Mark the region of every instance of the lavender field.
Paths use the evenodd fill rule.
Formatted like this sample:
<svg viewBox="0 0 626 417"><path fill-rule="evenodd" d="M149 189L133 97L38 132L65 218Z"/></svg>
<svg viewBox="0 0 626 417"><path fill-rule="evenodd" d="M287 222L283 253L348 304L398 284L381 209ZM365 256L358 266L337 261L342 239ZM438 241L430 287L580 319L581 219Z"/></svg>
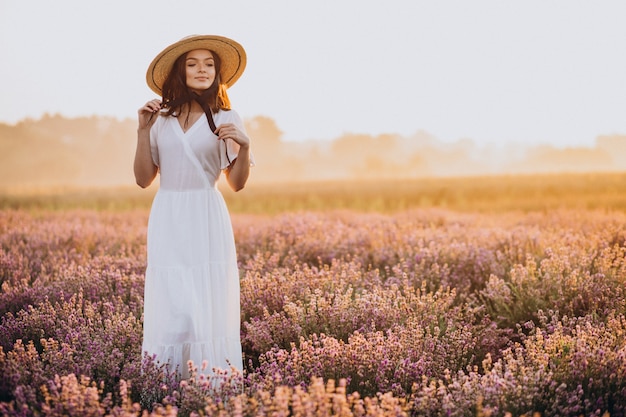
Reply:
<svg viewBox="0 0 626 417"><path fill-rule="evenodd" d="M143 285L147 207L111 210L76 208L57 210L40 208L0 209L0 416L185 416L189 415L252 416L514 416L538 414L549 416L626 416L626 214L623 210L570 208L480 211L447 209L432 206L389 211L342 209L285 211L268 214L233 213L241 276L242 336L245 371L221 385L197 376L181 381L141 352Z"/></svg>

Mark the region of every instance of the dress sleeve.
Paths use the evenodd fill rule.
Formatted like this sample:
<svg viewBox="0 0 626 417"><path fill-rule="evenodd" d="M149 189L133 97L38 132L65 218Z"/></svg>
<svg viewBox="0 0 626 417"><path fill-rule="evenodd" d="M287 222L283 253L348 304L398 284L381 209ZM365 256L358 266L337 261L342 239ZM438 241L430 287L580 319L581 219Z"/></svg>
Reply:
<svg viewBox="0 0 626 417"><path fill-rule="evenodd" d="M150 144L152 159L154 164L158 167L159 165L159 158L157 142L158 133L160 129L161 122L163 118L159 115L157 121L153 125L150 130Z"/></svg>
<svg viewBox="0 0 626 417"><path fill-rule="evenodd" d="M221 169L223 170L229 167L236 158L237 158L240 146L234 140L227 140L223 141L220 141L220 153ZM236 111L232 110L228 112L230 116L230 122L236 125L243 133L247 135L244 123ZM250 167L255 165L253 154L251 152L250 157Z"/></svg>

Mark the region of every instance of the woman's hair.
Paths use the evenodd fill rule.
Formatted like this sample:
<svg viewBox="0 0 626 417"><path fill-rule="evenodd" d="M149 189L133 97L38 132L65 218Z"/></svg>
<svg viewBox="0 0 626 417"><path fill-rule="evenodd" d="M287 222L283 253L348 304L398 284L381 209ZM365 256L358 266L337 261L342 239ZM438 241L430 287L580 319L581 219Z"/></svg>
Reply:
<svg viewBox="0 0 626 417"><path fill-rule="evenodd" d="M164 83L162 89L163 108L167 110L166 116L178 116L183 105L189 102L193 99L192 93L188 88L186 84L186 67L185 67L187 52L176 59L172 69ZM230 102L226 90L226 86L221 83L221 78L220 74L221 66L221 59L215 52L210 51L213 56L216 74L215 80L204 96L208 96L208 104L214 114L221 110L230 110Z"/></svg>

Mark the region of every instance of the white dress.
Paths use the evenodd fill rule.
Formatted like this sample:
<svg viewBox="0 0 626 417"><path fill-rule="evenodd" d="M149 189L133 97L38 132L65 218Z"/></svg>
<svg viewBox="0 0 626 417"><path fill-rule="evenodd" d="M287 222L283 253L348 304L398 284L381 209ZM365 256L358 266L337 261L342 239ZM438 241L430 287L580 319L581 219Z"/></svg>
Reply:
<svg viewBox="0 0 626 417"><path fill-rule="evenodd" d="M189 376L188 361L192 361L201 373L203 362L207 365L204 373L210 373L213 368L229 370L231 366L243 370L240 336L240 295L239 276L231 220L222 196L216 186L221 171L229 165L226 153L232 162L237 156L238 145L230 139L224 143L211 133L206 117L202 117L184 133L177 118L160 116L151 129L150 138L153 160L160 172L160 186L152 205L147 230L147 262L144 298L144 326L143 351L156 356L161 363L168 362L185 378ZM219 111L214 117L217 126L224 123L235 123L240 129L246 131L236 111Z"/></svg>

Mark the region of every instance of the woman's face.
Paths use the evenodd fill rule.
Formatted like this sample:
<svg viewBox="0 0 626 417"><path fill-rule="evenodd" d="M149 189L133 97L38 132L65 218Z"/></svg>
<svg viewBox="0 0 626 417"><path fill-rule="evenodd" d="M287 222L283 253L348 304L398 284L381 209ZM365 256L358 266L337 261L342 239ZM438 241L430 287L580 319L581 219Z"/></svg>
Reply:
<svg viewBox="0 0 626 417"><path fill-rule="evenodd" d="M186 83L187 87L199 94L210 87L215 79L216 75L215 62L212 54L209 50L199 49L188 52L185 60L186 76Z"/></svg>

